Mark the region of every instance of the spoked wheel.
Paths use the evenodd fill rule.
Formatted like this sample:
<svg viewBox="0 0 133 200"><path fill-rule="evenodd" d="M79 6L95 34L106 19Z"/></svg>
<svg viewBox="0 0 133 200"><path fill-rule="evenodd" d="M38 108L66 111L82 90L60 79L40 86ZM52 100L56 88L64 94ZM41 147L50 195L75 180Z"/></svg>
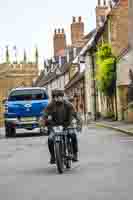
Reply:
<svg viewBox="0 0 133 200"><path fill-rule="evenodd" d="M63 154L62 149L63 151L62 147L62 144L60 142L56 142L55 145L55 149L56 161L57 169L60 174L63 173L64 169L64 162L62 152Z"/></svg>
<svg viewBox="0 0 133 200"><path fill-rule="evenodd" d="M66 168L69 169L71 168L72 160L72 144L71 141L68 145L68 158L66 160Z"/></svg>

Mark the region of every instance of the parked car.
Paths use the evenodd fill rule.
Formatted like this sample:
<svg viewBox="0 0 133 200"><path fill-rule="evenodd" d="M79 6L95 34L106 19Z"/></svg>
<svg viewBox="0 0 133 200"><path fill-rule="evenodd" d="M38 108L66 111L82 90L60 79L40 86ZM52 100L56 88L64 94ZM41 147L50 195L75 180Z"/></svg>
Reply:
<svg viewBox="0 0 133 200"><path fill-rule="evenodd" d="M47 92L45 88L37 87L26 88L22 87L24 88L16 88L11 90L8 97L5 102L4 104L5 106L4 118L5 126L5 131L6 137L12 137L16 135L16 129L17 129L24 128L22 129L32 130L36 128L40 128L40 132L42 132L42 129L39 124L39 121L43 113L44 108L46 108L48 104L48 96Z"/></svg>

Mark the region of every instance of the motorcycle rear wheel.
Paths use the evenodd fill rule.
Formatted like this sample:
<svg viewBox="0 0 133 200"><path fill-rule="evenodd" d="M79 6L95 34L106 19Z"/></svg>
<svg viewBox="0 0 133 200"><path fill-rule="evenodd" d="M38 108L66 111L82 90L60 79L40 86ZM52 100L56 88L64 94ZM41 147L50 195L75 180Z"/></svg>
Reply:
<svg viewBox="0 0 133 200"><path fill-rule="evenodd" d="M71 168L72 161L71 157L72 153L72 144L70 140L67 147L68 149L68 159L66 161L66 168L69 169Z"/></svg>

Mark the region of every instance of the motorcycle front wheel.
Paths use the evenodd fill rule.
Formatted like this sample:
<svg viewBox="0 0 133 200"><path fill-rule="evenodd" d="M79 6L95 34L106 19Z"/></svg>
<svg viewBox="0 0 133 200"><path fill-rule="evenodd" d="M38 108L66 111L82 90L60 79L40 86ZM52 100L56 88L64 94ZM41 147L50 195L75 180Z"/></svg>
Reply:
<svg viewBox="0 0 133 200"><path fill-rule="evenodd" d="M64 169L64 165L63 154L62 149L63 151L62 144L60 142L56 142L55 145L55 151L56 161L57 169L60 174L63 173Z"/></svg>

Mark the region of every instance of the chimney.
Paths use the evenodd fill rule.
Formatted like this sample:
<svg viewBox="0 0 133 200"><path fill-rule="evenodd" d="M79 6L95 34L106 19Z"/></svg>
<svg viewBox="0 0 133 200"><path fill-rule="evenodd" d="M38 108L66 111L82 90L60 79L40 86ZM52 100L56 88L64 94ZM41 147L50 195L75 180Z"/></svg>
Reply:
<svg viewBox="0 0 133 200"><path fill-rule="evenodd" d="M81 16L79 16L78 19L77 23L74 16L73 19L71 26L71 41L73 46L75 46L81 39L84 35L84 23L82 21Z"/></svg>
<svg viewBox="0 0 133 200"><path fill-rule="evenodd" d="M54 45L53 43L54 49L54 55L55 57L60 56L60 53L62 57L63 56L65 55L62 55L64 51L65 53L66 43L66 37L65 32L63 28L62 29L58 28L55 33L53 39Z"/></svg>
<svg viewBox="0 0 133 200"><path fill-rule="evenodd" d="M78 19L79 23L81 23L82 19L82 17L80 15Z"/></svg>
<svg viewBox="0 0 133 200"><path fill-rule="evenodd" d="M96 28L98 29L99 28L101 23L101 19L105 19L107 15L109 10L109 6L107 4L107 0L103 0L101 3L101 0L98 0L98 4L96 8Z"/></svg>
<svg viewBox="0 0 133 200"><path fill-rule="evenodd" d="M73 23L77 22L76 21L76 19L73 15Z"/></svg>
<svg viewBox="0 0 133 200"><path fill-rule="evenodd" d="M103 5L106 6L106 0L103 0Z"/></svg>

